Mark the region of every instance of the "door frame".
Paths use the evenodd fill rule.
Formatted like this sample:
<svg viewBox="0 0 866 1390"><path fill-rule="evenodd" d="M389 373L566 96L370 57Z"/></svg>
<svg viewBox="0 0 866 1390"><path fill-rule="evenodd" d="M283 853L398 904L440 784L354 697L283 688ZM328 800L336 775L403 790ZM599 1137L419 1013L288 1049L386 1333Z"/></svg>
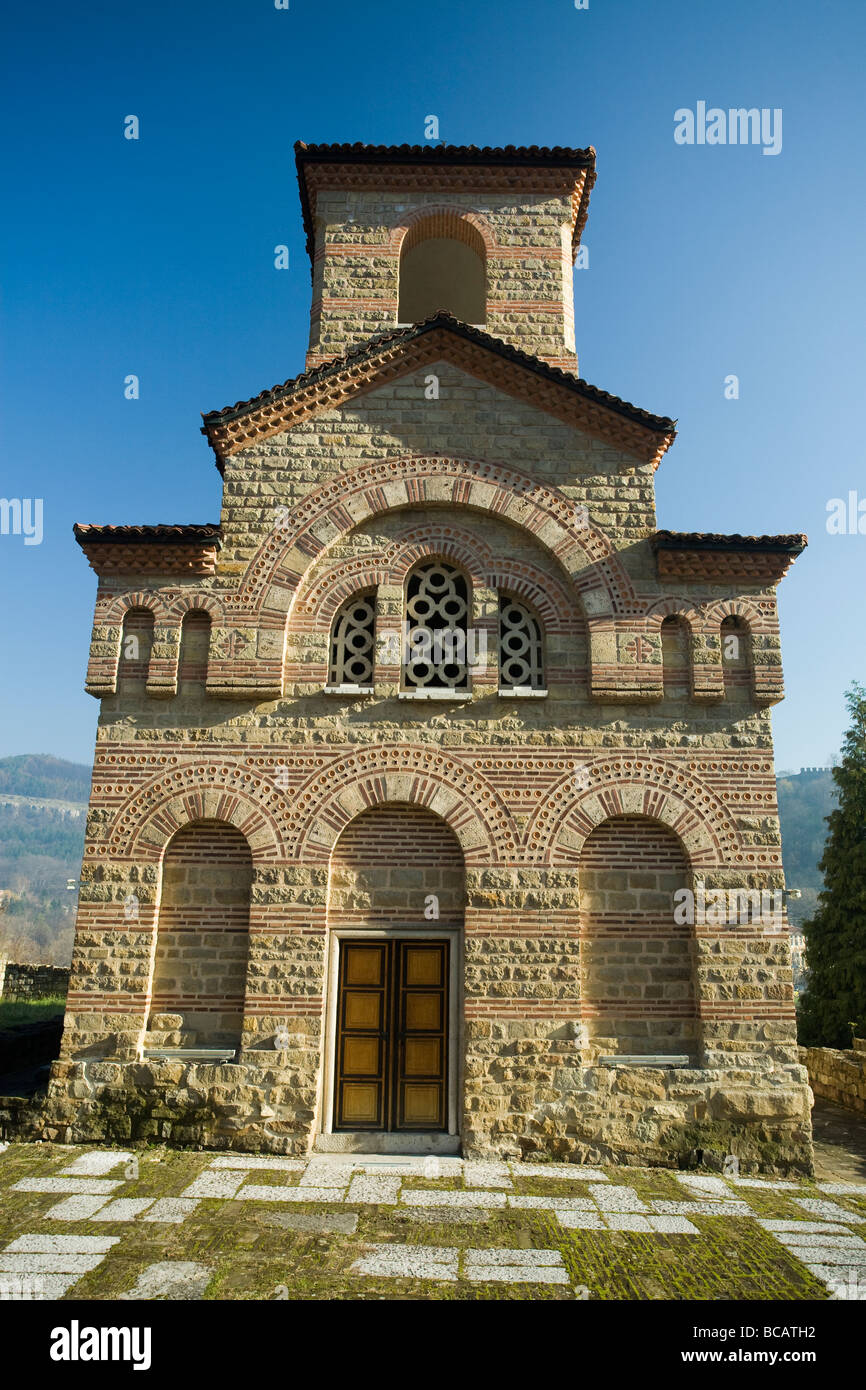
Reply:
<svg viewBox="0 0 866 1390"><path fill-rule="evenodd" d="M335 1071L337 1051L337 1022L340 942L346 940L448 940L450 944L449 954L448 1021L448 1071L446 1089L447 1128L443 1131L427 1131L434 1134L444 1133L454 1137L459 1135L459 1097L462 1092L463 1074L463 1058L462 931L459 927L426 929L419 926L375 929L353 928L331 928L328 935L326 970L325 1031L322 1053L323 1083L321 1089L321 1113L317 1133L327 1135L334 1134ZM370 1135L393 1133L398 1136L405 1131L370 1130Z"/></svg>

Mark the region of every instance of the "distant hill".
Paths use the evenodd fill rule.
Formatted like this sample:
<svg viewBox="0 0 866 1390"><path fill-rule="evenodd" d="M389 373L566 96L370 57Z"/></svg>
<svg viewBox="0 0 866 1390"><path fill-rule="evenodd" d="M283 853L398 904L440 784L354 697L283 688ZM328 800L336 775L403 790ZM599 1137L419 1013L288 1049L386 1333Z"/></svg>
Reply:
<svg viewBox="0 0 866 1390"><path fill-rule="evenodd" d="M0 760L0 896L3 910L0 914L0 954L19 960L66 964L71 957L77 891L67 889L68 880L78 881L84 842L86 805L89 797L91 768L45 755L25 755Z"/></svg>
<svg viewBox="0 0 866 1390"><path fill-rule="evenodd" d="M796 774L783 773L776 780L782 836L783 863L787 887L801 889L802 899L788 902L789 920L798 925L812 915L817 904L817 896L823 885L818 863L822 856L827 830L826 819L837 803L831 769L804 769Z"/></svg>
<svg viewBox="0 0 866 1390"><path fill-rule="evenodd" d="M90 794L91 771L89 767L55 758L49 755L21 755L0 760L0 792L10 793L19 796L86 804Z"/></svg>

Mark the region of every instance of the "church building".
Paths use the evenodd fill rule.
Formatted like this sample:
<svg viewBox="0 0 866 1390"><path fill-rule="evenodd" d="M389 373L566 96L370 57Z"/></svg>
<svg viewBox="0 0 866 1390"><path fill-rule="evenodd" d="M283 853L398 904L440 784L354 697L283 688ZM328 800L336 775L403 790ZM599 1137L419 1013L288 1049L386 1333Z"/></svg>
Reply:
<svg viewBox="0 0 866 1390"><path fill-rule="evenodd" d="M675 1164L699 1150L775 1171L811 1166L809 1086L798 1060L770 713L783 694L776 588L806 537L684 533L657 529L653 478L675 436L675 423L589 384L578 376L572 279L596 174L594 149L297 145L296 160L312 282L309 346L302 374L202 417L224 490L218 524L76 525L75 536L98 579L86 688L101 704L62 1057L52 1069L44 1123L66 1141L140 1139L285 1154L349 1151Z"/></svg>

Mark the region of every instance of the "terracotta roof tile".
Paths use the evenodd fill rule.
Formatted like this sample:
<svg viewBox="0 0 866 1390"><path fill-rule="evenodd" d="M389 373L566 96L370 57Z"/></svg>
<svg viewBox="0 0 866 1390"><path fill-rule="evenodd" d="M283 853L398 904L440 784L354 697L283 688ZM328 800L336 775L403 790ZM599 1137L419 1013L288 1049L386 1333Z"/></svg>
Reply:
<svg viewBox="0 0 866 1390"><path fill-rule="evenodd" d="M686 549L699 550L744 549L781 552L799 554L805 549L808 543L806 535L801 533L774 535L753 535L706 533L689 533L659 530L650 538L653 549Z"/></svg>
<svg viewBox="0 0 866 1390"><path fill-rule="evenodd" d="M473 145L428 144L420 145L370 145L362 142L311 144L299 141L294 145L297 161L346 163L351 162L404 164L410 162L461 164L565 166L594 167L596 152L592 146L586 148L533 146L480 147Z"/></svg>
<svg viewBox="0 0 866 1390"><path fill-rule="evenodd" d="M168 545L199 544L208 540L219 546L220 534L219 524L166 524L117 526L76 523L73 528L75 538L81 545L94 543L147 545L152 544Z"/></svg>
<svg viewBox="0 0 866 1390"><path fill-rule="evenodd" d="M308 181L307 170L329 164L377 167L417 165L429 171L473 167L490 170L519 170L529 177L532 169L543 170L550 176L557 170L573 169L576 201L574 211L573 242L575 251L587 218L589 198L596 179L596 150L592 147L581 148L532 146L479 147L472 145L422 145L308 144L298 141L295 145L296 165L308 252L312 263L314 252L314 177Z"/></svg>

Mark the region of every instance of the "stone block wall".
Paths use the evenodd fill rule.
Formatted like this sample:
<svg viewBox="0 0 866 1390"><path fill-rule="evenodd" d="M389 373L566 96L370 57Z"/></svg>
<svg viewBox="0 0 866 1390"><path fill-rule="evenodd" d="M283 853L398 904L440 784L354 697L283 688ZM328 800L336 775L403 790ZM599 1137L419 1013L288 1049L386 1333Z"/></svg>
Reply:
<svg viewBox="0 0 866 1390"><path fill-rule="evenodd" d="M7 1001L24 1001L56 996L66 996L70 973L69 968L42 964L21 964L0 959L0 998Z"/></svg>
<svg viewBox="0 0 866 1390"><path fill-rule="evenodd" d="M862 1041L851 1050L840 1050L824 1048L800 1048L800 1059L807 1069L810 1083L815 1095L851 1110L862 1112L866 1111L866 1043Z"/></svg>

